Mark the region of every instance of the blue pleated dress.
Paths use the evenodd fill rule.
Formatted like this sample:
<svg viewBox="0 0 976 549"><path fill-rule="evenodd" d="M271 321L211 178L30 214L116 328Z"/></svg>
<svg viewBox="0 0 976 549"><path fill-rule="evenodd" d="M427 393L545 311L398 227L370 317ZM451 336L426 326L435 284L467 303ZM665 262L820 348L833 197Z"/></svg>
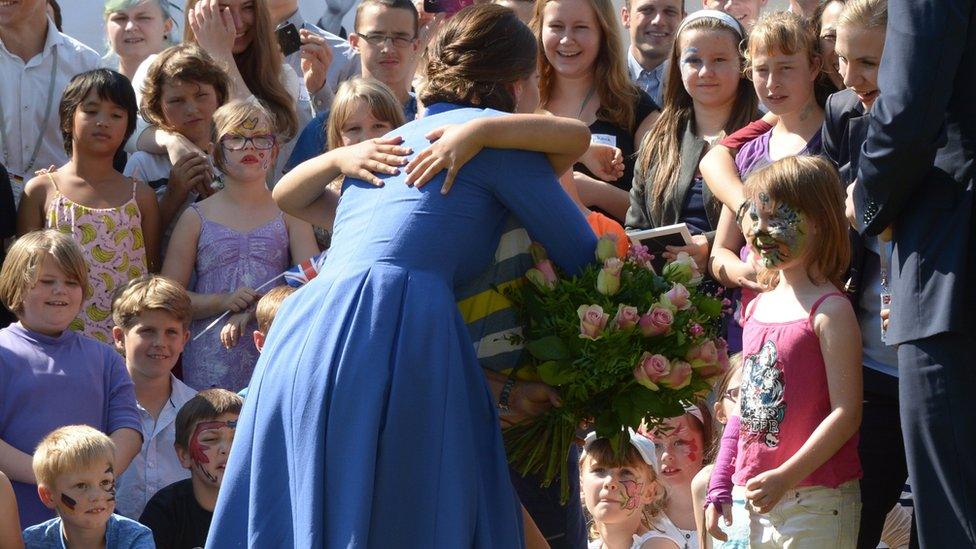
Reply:
<svg viewBox="0 0 976 549"><path fill-rule="evenodd" d="M215 511L207 547L518 548L523 546L520 509L510 481L495 405L455 302L454 287L482 272L491 262L507 213L513 211L558 264L573 273L594 257L595 238L583 216L561 189L545 157L538 153L484 149L461 170L450 195L440 195L443 174L420 190L404 185L405 174L387 178L384 188L347 178L337 215L333 246L321 274L285 301L278 313L253 376ZM394 131L416 152L428 146L424 134L437 127L501 113L438 103L422 118Z"/></svg>

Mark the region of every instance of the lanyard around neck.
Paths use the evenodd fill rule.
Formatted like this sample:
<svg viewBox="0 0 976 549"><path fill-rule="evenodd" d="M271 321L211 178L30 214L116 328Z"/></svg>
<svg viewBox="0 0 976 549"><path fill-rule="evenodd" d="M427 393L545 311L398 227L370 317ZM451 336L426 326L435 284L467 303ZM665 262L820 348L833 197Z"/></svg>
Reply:
<svg viewBox="0 0 976 549"><path fill-rule="evenodd" d="M57 72L59 61L59 51L56 45L53 49L52 60L52 66L50 76L44 117L41 125L37 128L38 133L32 154L27 164L23 169L23 173L19 174L26 179L28 179L36 161L39 151L44 139L44 134L50 120L52 114ZM2 144L3 161L5 165L9 165L9 140L6 131L3 109L0 107L0 140ZM25 101L22 96L21 101Z"/></svg>

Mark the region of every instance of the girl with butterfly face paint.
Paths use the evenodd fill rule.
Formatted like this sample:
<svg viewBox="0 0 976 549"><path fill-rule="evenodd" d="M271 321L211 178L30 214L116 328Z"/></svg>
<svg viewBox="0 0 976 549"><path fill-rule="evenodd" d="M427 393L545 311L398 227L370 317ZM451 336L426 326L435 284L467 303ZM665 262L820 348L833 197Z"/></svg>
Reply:
<svg viewBox="0 0 976 549"><path fill-rule="evenodd" d="M658 483L657 463L653 443L643 435L631 432L631 443L621 457L615 453L608 439L597 439L594 433L587 437L580 463L581 489L585 506L593 520L591 527L591 548L613 548L672 549L676 547L674 542L649 528L657 507L664 495L664 489Z"/></svg>

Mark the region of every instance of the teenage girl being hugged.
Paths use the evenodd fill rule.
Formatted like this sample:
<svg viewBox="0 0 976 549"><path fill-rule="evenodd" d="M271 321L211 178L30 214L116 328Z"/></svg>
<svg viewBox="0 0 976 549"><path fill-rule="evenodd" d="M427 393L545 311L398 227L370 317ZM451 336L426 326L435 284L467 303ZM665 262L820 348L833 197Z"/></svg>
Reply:
<svg viewBox="0 0 976 549"><path fill-rule="evenodd" d="M64 93L59 108L61 131L70 160L62 167L37 176L27 184L18 214L18 234L22 235L41 228L52 228L72 235L85 252L92 292L71 327L108 344L112 340L111 302L115 288L133 278L158 270L159 213L154 193L147 184L123 175L113 168L113 158L134 130L136 114L135 96L129 81L122 74L106 69L97 69L74 76Z"/></svg>
<svg viewBox="0 0 976 549"><path fill-rule="evenodd" d="M267 173L277 160L278 148L274 116L254 99L230 102L214 114L215 137L214 162L223 175L224 188L205 200L192 204L179 219L171 237L162 273L186 286L191 293L194 319L190 331L196 335L186 346L183 356L184 382L197 389L216 387L238 391L248 385L258 354L251 337L240 337L255 330L253 305L259 296L255 289L289 267L318 253L311 227L305 222L283 214L276 205L266 184ZM226 310L234 313L226 321L203 333L203 329ZM191 276L195 274L195 283L190 286Z"/></svg>
<svg viewBox="0 0 976 549"><path fill-rule="evenodd" d="M175 135L180 135L202 151L209 151L211 147L213 113L228 100L229 84L225 71L204 51L194 44L180 44L166 49L154 58L143 81L141 112L143 118L153 125ZM174 165L167 155L139 151L130 155L124 173L145 180L156 193L159 203L161 226L167 236L172 230L172 226L189 204L213 193L211 160L205 155L189 155L182 158Z"/></svg>
<svg viewBox="0 0 976 549"><path fill-rule="evenodd" d="M331 231L344 176L357 177L381 186L380 175L396 173L403 166L411 173L408 183L421 187L442 171L448 171L445 187L449 191L457 171L484 147L522 149L547 153L554 168L565 170L577 158L568 154L578 130L578 123L569 123L558 117L532 114L538 107L538 95L518 84L521 99L515 107L518 114L481 119L454 126L447 126L430 132L427 137L435 143L417 155L398 145L402 140L394 135L382 137L406 122L402 107L386 84L367 78L354 78L343 83L337 91L326 127L327 152L301 164L283 178L274 189L274 196L282 210L321 228ZM580 159L594 170L602 173L619 172L620 156L605 148L592 146ZM527 80L530 85L536 83L534 77ZM407 166L407 157L413 158Z"/></svg>
<svg viewBox="0 0 976 549"><path fill-rule="evenodd" d="M655 516L660 512L660 505L665 495L665 488L660 484L657 460L653 443L643 435L631 431L630 442L621 455L615 451L608 439L598 439L593 432L587 437L580 461L580 481L583 500L591 519L589 549L677 549L679 545L651 526Z"/></svg>
<svg viewBox="0 0 976 549"><path fill-rule="evenodd" d="M843 194L835 171L829 162L819 157L797 156L785 158L750 175L745 188L750 223L747 236L760 264L759 283L768 289L753 300L745 312L743 370L740 391L740 416L732 493L746 498L750 514L751 546L755 548L801 546L847 549L856 547L861 502L858 483L861 473L857 449L862 402L861 341L856 315L845 294L838 289L849 262L850 249ZM713 525L722 511L713 501L705 512ZM723 448L732 442L732 437L722 437Z"/></svg>
<svg viewBox="0 0 976 549"><path fill-rule="evenodd" d="M281 165L290 153L290 141L311 117L310 99L304 84L282 57L268 9L267 0L188 0L185 7L184 43L196 44L209 53L226 71L230 80L229 99L245 99L253 96L262 102L277 121L279 146L283 148L279 157ZM179 136L151 129L140 135L139 148L151 152L166 152L175 164L186 155L201 155L206 153ZM271 183L277 180L278 169L269 170Z"/></svg>
<svg viewBox="0 0 976 549"><path fill-rule="evenodd" d="M785 12L774 12L761 18L750 33L747 60L756 93L772 114L777 115L777 122L770 130L742 146L735 159L738 176L743 179L756 170L782 158L798 155L819 155L822 151L821 129L825 114L815 90L821 64L816 36L808 22L796 14ZM741 221L745 210L742 206L737 211L725 207L721 214L710 256L710 272L719 283L728 288L743 287L740 312L760 287L756 282L756 264L749 258L742 232L736 221ZM730 351L735 352L741 348L740 331L730 325L729 337Z"/></svg>
<svg viewBox="0 0 976 549"><path fill-rule="evenodd" d="M671 247L666 255L672 256L682 251L689 253L702 268L707 264L712 239L719 221L721 205L704 183L697 167L702 155L718 140L744 126L758 117L756 95L751 84L743 75L744 60L738 50L744 36L743 28L734 18L720 11L702 10L687 17L679 27L669 61L668 81L681 84L666 87L664 99L664 110L642 142L637 157L635 175L625 224L628 228L647 229L685 222L693 236L693 246Z"/></svg>
<svg viewBox="0 0 976 549"><path fill-rule="evenodd" d="M658 114L658 107L649 96L632 83L626 65L615 8L610 0L548 0L537 3L532 26L541 52L539 78L541 108L556 115L580 120L590 127L593 142L620 148L625 162L622 177L607 182L595 179L585 165L577 164L575 177L581 197L586 204L601 209L619 221L625 218L629 202L628 193L633 182L636 145L651 128Z"/></svg>

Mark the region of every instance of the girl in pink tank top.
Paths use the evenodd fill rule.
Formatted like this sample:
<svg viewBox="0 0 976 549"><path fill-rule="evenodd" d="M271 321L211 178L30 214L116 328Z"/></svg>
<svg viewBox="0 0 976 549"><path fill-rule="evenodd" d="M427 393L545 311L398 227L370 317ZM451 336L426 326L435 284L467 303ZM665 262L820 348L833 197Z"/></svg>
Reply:
<svg viewBox="0 0 976 549"><path fill-rule="evenodd" d="M861 472L856 446L861 410L861 344L858 325L852 306L838 289L850 256L841 185L834 170L822 159L814 157L788 157L754 173L746 182L745 194L750 203L744 231L761 264L759 280L768 290L752 301L745 314L738 439L723 437L723 453L735 442L734 472L731 480L746 499L750 513L751 547L829 547L833 549L856 546L860 509L858 482ZM707 512L717 512L713 503Z"/></svg>

